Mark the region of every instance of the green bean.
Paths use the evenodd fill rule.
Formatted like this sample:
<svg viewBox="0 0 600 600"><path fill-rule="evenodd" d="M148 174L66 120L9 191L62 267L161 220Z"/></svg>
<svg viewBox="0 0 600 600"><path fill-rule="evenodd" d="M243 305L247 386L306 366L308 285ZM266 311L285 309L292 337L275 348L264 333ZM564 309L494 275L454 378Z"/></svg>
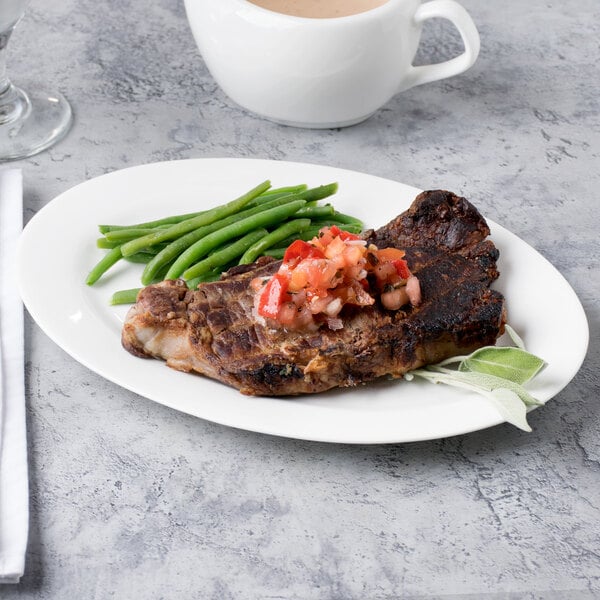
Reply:
<svg viewBox="0 0 600 600"><path fill-rule="evenodd" d="M275 193L275 190L271 190L261 195L248 204L248 207L256 206L264 202L272 194L277 197L281 197L287 195L294 195L296 198L306 200L308 206L312 205L318 201L332 195L337 191L338 186L337 182L308 189L304 185L304 189L296 192L292 187L288 188L289 192L279 192ZM280 188L281 190L285 190L287 188ZM299 188L303 186L295 186Z"/></svg>
<svg viewBox="0 0 600 600"><path fill-rule="evenodd" d="M186 282L190 290L195 290L200 283L209 282L215 281L219 279L221 275L224 270L222 267L217 267L207 272Z"/></svg>
<svg viewBox="0 0 600 600"><path fill-rule="evenodd" d="M275 199L272 197L276 196L279 197L285 194L291 193L295 194L306 191L308 187L306 184L301 184L299 185L282 187L278 188L272 188L260 195L257 199Z"/></svg>
<svg viewBox="0 0 600 600"><path fill-rule="evenodd" d="M198 275L188 267L210 252L214 248L228 240L238 237L254 229L261 227L268 227L280 222L293 214L305 204L305 200L297 200L287 204L261 212L253 216L246 218L212 233L195 243L179 256L167 273L167 279L173 279L178 277L185 271L184 278L188 279Z"/></svg>
<svg viewBox="0 0 600 600"><path fill-rule="evenodd" d="M299 239L301 240L308 241L312 240L316 236L317 236L321 227L314 226L311 221L311 225L307 228L280 241L278 245L280 247L286 248L293 242Z"/></svg>
<svg viewBox="0 0 600 600"><path fill-rule="evenodd" d="M155 277L158 271L164 266L168 265L193 244L210 233L268 209L283 205L293 201L295 197L292 193L284 196L273 199L268 202L240 212L215 222L211 224L197 229L171 242L150 262L144 270L141 281L144 285L148 285Z"/></svg>
<svg viewBox="0 0 600 600"><path fill-rule="evenodd" d="M248 248L239 261L239 264L248 264L254 262L264 251L285 239L291 235L300 232L309 227L311 221L307 218L295 219L287 222L277 228ZM298 214L296 212L294 216Z"/></svg>
<svg viewBox="0 0 600 600"><path fill-rule="evenodd" d="M155 253L151 252L140 251L140 252L134 254L124 258L129 262L139 264L146 264L152 260L156 255Z"/></svg>
<svg viewBox="0 0 600 600"><path fill-rule="evenodd" d="M298 184L298 185L275 188L270 189L262 194L263 197L284 192L298 193L306 190L308 186L305 184Z"/></svg>
<svg viewBox="0 0 600 600"><path fill-rule="evenodd" d="M123 256L127 256L154 244L164 241L172 240L202 226L207 225L241 210L250 201L270 187L270 181L265 181L240 197L232 201L205 212L200 215L173 225L166 229L162 229L123 244L121 248Z"/></svg>
<svg viewBox="0 0 600 600"><path fill-rule="evenodd" d="M265 194L261 195L250 202L243 208L247 209L254 208L262 206L276 199L287 198L297 198L299 194L292 192L281 192L283 193L271 194Z"/></svg>
<svg viewBox="0 0 600 600"><path fill-rule="evenodd" d="M311 225L306 229L301 232L296 236L291 236L283 241L282 246L284 242L288 245L296 239L302 239L308 241L317 236L319 232L323 225L311 221Z"/></svg>
<svg viewBox="0 0 600 600"><path fill-rule="evenodd" d="M112 296L110 302L111 305L129 304L135 303L137 299L137 296L141 288L131 288L133 289L120 290L115 292Z"/></svg>
<svg viewBox="0 0 600 600"><path fill-rule="evenodd" d="M100 249L112 249L122 244L121 243L107 240L107 239L103 237L97 239L96 246ZM164 242L155 245L151 247L143 249L143 252L157 254L164 248L169 244Z"/></svg>
<svg viewBox="0 0 600 600"><path fill-rule="evenodd" d="M312 225L316 228L318 234L318 229L325 227L329 227L336 226L340 229L346 231L350 233L359 234L361 233L363 229L361 224L344 223L333 219L324 219L323 221L315 220L311 221Z"/></svg>
<svg viewBox="0 0 600 600"><path fill-rule="evenodd" d="M92 269L89 273L86 279L86 284L91 286L111 267L122 258L121 246L117 246L104 255L104 256Z"/></svg>
<svg viewBox="0 0 600 600"><path fill-rule="evenodd" d="M281 247L277 248L270 248L264 251L263 253L265 256L269 256L278 259L282 259L287 249L287 247Z"/></svg>
<svg viewBox="0 0 600 600"><path fill-rule="evenodd" d="M184 279L188 280L199 276L209 272L215 268L226 264L237 258L260 239L267 235L267 230L263 228L258 228L252 230L243 237L219 250L214 252L204 259L196 263L184 273Z"/></svg>
<svg viewBox="0 0 600 600"><path fill-rule="evenodd" d="M97 248L102 249L112 249L122 244L115 242L111 242L104 237L102 237L97 239L96 244Z"/></svg>
<svg viewBox="0 0 600 600"><path fill-rule="evenodd" d="M316 218L321 219L334 215L334 209L332 205L328 204L323 206L312 206L304 207L297 212L295 216L302 217L307 217L312 219Z"/></svg>
<svg viewBox="0 0 600 600"><path fill-rule="evenodd" d="M163 230L170 226L167 225L160 225L153 228L128 228L110 231L106 232L105 237L107 240L122 243L152 233L157 230Z"/></svg>
<svg viewBox="0 0 600 600"><path fill-rule="evenodd" d="M192 218L204 213L205 211L199 211L201 212L196 212L178 215L175 215L148 222L140 223L129 225L99 225L99 231L103 234L114 231L136 228L152 228L170 225Z"/></svg>
<svg viewBox="0 0 600 600"><path fill-rule="evenodd" d="M145 267L141 277L142 284L147 285L153 280L162 267L169 265L174 260L186 249L194 243L206 235L208 230L211 226L209 225L192 231L173 241L154 257ZM215 222L220 223L221 221Z"/></svg>
<svg viewBox="0 0 600 600"><path fill-rule="evenodd" d="M320 200L335 194L338 188L338 183L333 183L324 185L312 188L298 194L299 197L307 201Z"/></svg>
<svg viewBox="0 0 600 600"><path fill-rule="evenodd" d="M359 225L362 229L364 227L364 223L359 219L350 215L349 215L335 211L333 216L336 221L340 223L347 224Z"/></svg>

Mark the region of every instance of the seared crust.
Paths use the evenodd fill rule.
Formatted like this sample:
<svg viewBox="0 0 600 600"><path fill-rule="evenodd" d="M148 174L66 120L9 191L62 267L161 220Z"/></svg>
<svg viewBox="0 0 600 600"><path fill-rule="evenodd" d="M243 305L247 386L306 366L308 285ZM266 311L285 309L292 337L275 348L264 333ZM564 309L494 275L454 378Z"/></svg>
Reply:
<svg viewBox="0 0 600 600"><path fill-rule="evenodd" d="M444 190L424 191L416 197L409 209L384 226L372 233L369 240L381 248L392 246L404 248L418 246L445 249L451 252L460 252L465 249L470 249L489 235L489 227L477 209L466 199Z"/></svg>
<svg viewBox="0 0 600 600"><path fill-rule="evenodd" d="M380 247L393 246L405 249L410 269L419 277L423 302L418 308L390 312L378 304L358 309L347 306L343 311L344 328L336 331L323 327L315 332L294 332L271 328L258 322L253 315L253 293L248 283L255 277L276 272L280 262L264 259L252 265L231 270L218 282L203 284L195 291L188 291L183 281L168 281L142 289L124 324L122 339L124 347L135 355L162 358L172 367L209 376L237 388L245 394L288 395L319 392L335 387L353 386L384 376L399 377L409 370L494 343L504 328L504 298L488 287L498 275L496 267L498 251L488 237L489 229L479 212L465 199L444 191L420 193L408 210L386 226L368 234L367 239Z"/></svg>

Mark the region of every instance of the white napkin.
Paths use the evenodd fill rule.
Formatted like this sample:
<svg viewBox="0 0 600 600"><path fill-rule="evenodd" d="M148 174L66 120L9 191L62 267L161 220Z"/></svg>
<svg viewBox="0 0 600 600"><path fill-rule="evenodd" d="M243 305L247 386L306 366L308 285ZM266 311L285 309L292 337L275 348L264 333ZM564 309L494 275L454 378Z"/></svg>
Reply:
<svg viewBox="0 0 600 600"><path fill-rule="evenodd" d="M29 522L28 505L28 485L24 377L23 309L16 283L16 244L22 229L22 174L19 169L0 170L0 583L17 583L23 574Z"/></svg>

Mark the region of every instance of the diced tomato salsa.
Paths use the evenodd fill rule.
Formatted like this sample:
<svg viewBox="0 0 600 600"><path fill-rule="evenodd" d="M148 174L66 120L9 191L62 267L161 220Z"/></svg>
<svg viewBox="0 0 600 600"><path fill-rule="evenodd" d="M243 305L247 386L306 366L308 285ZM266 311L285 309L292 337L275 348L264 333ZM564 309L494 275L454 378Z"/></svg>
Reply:
<svg viewBox="0 0 600 600"><path fill-rule="evenodd" d="M252 284L256 292L255 308L259 316L271 320L273 324L295 329L317 327L325 323L333 330L344 326L339 314L346 305L367 306L374 304L378 298L387 310L397 310L403 306L420 304L420 289L417 278L410 272L403 249L390 248L379 249L356 235L342 230L336 226L322 228L317 236L308 242L297 239L287 248L280 269L272 277L254 280Z"/></svg>

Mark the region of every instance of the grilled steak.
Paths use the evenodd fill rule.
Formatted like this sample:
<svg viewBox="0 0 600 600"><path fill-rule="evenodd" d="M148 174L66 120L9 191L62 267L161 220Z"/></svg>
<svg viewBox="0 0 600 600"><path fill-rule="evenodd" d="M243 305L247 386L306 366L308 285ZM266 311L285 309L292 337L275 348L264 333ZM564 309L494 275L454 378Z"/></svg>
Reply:
<svg viewBox="0 0 600 600"><path fill-rule="evenodd" d="M167 281L144 288L128 314L122 331L122 343L129 352L138 356L163 358L170 367L188 372L193 371L220 381L251 395L291 395L318 392L341 386L353 386L384 376L398 377L410 370L493 343L503 330L505 317L503 296L489 287L498 276L496 265L498 251L488 238L489 228L480 213L465 199L445 191L429 191L419 195L408 210L380 229L366 233L367 240L381 247L404 248L409 268L420 280L422 304L399 311L386 311L378 302L368 307L343 307L343 329L334 330L324 327L312 332L285 331L258 323L253 316L254 293L248 284L254 277L275 273L281 262L263 258L252 265L232 269L217 282L202 284L196 291L189 291L183 281Z"/></svg>

